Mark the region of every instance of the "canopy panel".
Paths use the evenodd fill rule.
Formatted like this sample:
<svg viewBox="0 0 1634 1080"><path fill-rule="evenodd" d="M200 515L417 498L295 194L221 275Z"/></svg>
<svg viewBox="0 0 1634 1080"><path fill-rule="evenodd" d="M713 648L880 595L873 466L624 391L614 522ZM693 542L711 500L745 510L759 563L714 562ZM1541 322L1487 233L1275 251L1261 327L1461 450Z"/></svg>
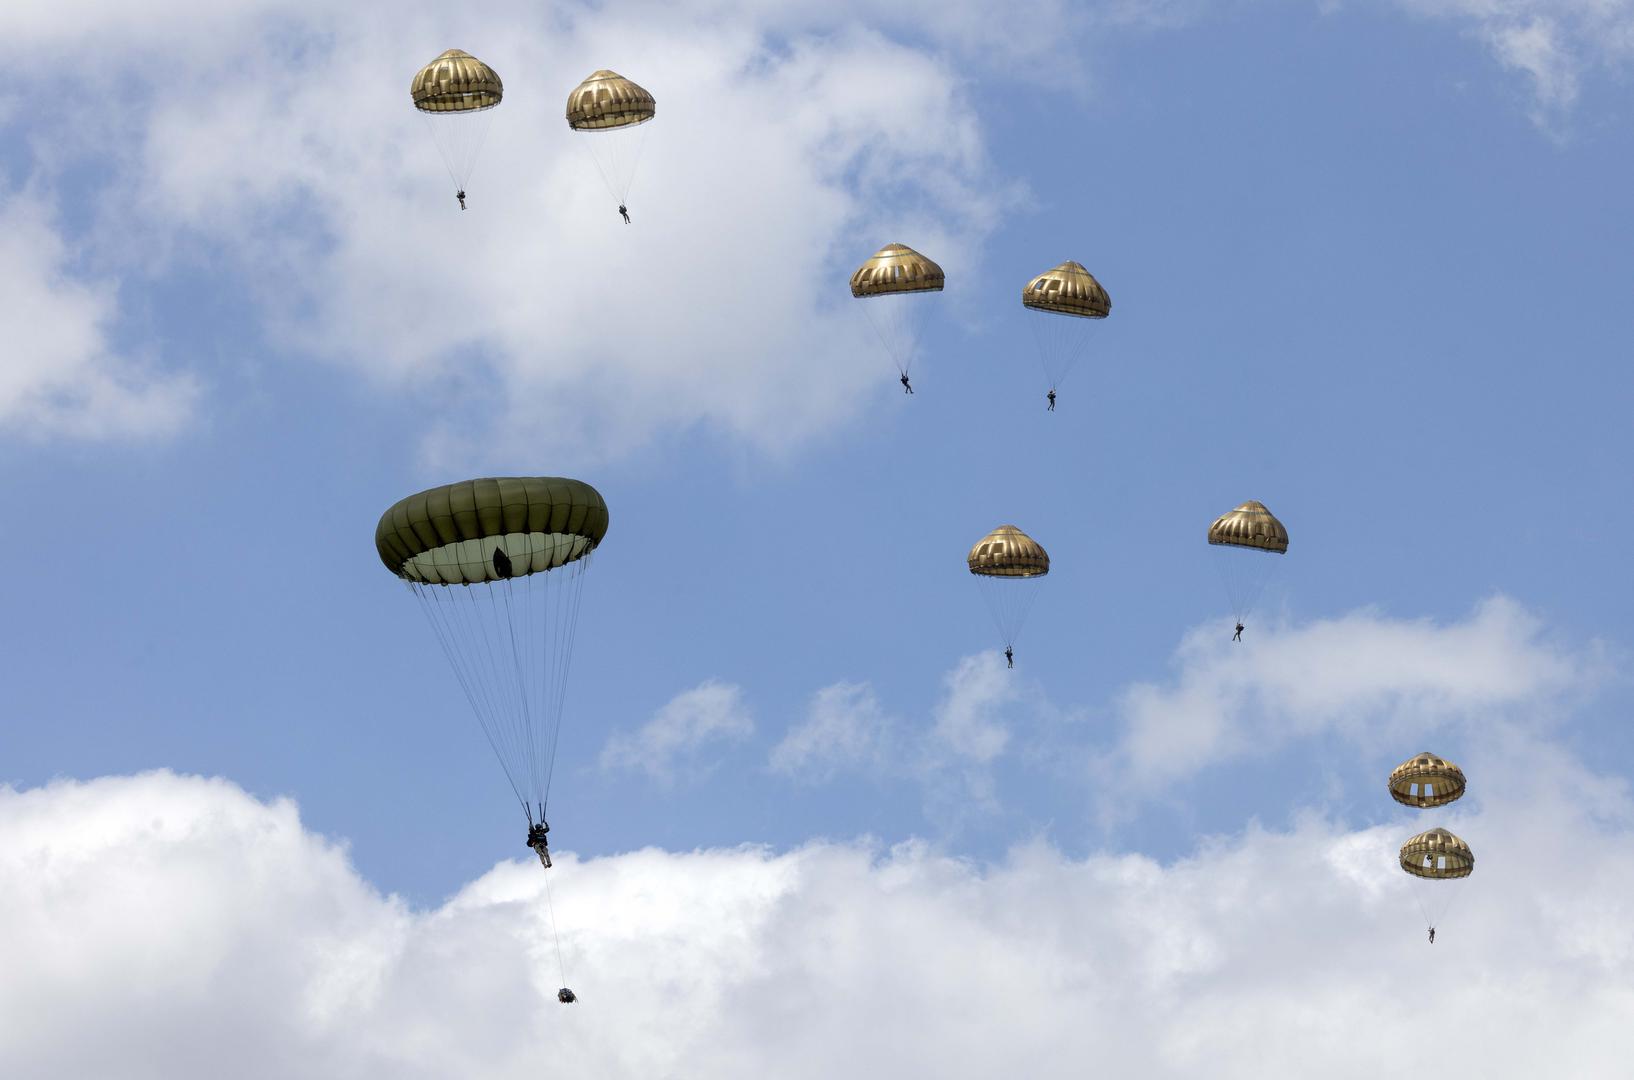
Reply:
<svg viewBox="0 0 1634 1080"><path fill-rule="evenodd" d="M569 93L566 108L566 119L571 128L578 131L604 130L639 125L654 118L656 105L654 96L642 87L610 70L602 69L591 74Z"/></svg>
<svg viewBox="0 0 1634 1080"><path fill-rule="evenodd" d="M1467 877L1473 871L1474 859L1472 851L1464 841L1445 829L1435 828L1411 837L1401 848L1399 858L1401 869L1416 877L1432 880L1449 880Z"/></svg>
<svg viewBox="0 0 1634 1080"><path fill-rule="evenodd" d="M562 477L500 477L469 480L435 487L400 500L383 514L376 529L376 548L387 569L405 580L433 584L471 584L545 571L581 558L599 543L608 528L608 509L600 494L587 483Z"/></svg>
<svg viewBox="0 0 1634 1080"><path fill-rule="evenodd" d="M1104 318L1109 314L1111 305L1109 295L1096 279L1078 262L1070 260L1029 280L1023 291L1023 305L1037 311L1087 318Z"/></svg>
<svg viewBox="0 0 1634 1080"><path fill-rule="evenodd" d="M498 73L481 61L460 49L449 49L418 71L411 82L411 97L415 107L423 112L475 112L489 109L499 104L503 96L503 87Z"/></svg>
<svg viewBox="0 0 1634 1080"><path fill-rule="evenodd" d="M906 245L892 243L884 246L856 270L850 280L851 294L857 298L897 294L941 291L945 284L945 274L939 265Z"/></svg>
<svg viewBox="0 0 1634 1080"><path fill-rule="evenodd" d="M1285 553L1289 545L1289 537L1286 529L1264 504L1256 500L1249 500L1213 521L1208 531L1208 542L1212 545L1222 545L1258 549L1278 554Z"/></svg>
<svg viewBox="0 0 1634 1080"><path fill-rule="evenodd" d="M993 577L1016 577L1023 578L1043 576L1049 572L1050 559L1042 546L1015 526L1006 524L1000 526L985 536L972 547L967 557L967 565L972 574Z"/></svg>
<svg viewBox="0 0 1634 1080"><path fill-rule="evenodd" d="M1432 808L1448 804L1462 797L1466 789L1466 778L1459 766L1427 752L1423 752L1397 766L1389 776L1390 795L1399 803L1419 808Z"/></svg>

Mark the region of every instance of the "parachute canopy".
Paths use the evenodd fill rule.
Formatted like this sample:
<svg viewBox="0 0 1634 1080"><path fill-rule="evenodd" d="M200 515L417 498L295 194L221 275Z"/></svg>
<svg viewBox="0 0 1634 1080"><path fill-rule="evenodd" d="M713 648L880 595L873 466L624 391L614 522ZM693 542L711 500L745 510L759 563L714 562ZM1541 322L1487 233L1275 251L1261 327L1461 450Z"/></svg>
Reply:
<svg viewBox="0 0 1634 1080"><path fill-rule="evenodd" d="M1397 766L1389 776L1390 795L1399 803L1419 808L1431 808L1446 805L1460 798L1466 791L1466 778L1459 766L1427 752L1423 752Z"/></svg>
<svg viewBox="0 0 1634 1080"><path fill-rule="evenodd" d="M376 547L386 568L408 581L442 585L491 581L546 571L584 557L603 539L608 526L608 510L600 494L587 483L561 477L503 477L469 480L432 488L399 501L382 515L376 533Z"/></svg>
<svg viewBox="0 0 1634 1080"><path fill-rule="evenodd" d="M893 243L884 246L852 274L850 281L851 292L855 299L893 294L942 291L945 284L945 274L939 265L906 245Z"/></svg>
<svg viewBox="0 0 1634 1080"><path fill-rule="evenodd" d="M1096 279L1078 262L1070 260L1033 278L1024 288L1022 301L1025 307L1038 311L1094 319L1104 318L1109 314L1111 305L1109 295Z"/></svg>
<svg viewBox="0 0 1634 1080"><path fill-rule="evenodd" d="M640 86L610 70L600 69L589 76L569 93L566 109L566 119L571 128L578 131L611 129L643 124L655 116L656 103L653 95Z"/></svg>
<svg viewBox="0 0 1634 1080"><path fill-rule="evenodd" d="M560 477L500 477L469 480L428 489L397 502L382 515L376 530L376 549L386 568L403 580L419 602L528 820L543 822L563 715L584 573L608 527L608 510L600 494L587 483Z"/></svg>
<svg viewBox="0 0 1634 1080"><path fill-rule="evenodd" d="M1042 546L1015 526L1006 524L1000 526L985 536L972 547L966 560L971 574L990 577L1026 578L1042 576L1049 572L1049 558Z"/></svg>
<svg viewBox="0 0 1634 1080"><path fill-rule="evenodd" d="M1286 553L1289 543L1288 531L1261 501L1249 500L1215 520L1208 530L1208 544L1257 549L1280 554Z"/></svg>
<svg viewBox="0 0 1634 1080"><path fill-rule="evenodd" d="M482 111L498 105L503 98L503 87L498 73L481 61L460 49L449 49L418 71L411 82L411 97L416 109L429 113Z"/></svg>
<svg viewBox="0 0 1634 1080"><path fill-rule="evenodd" d="M1435 828L1411 837L1401 848L1399 858L1401 869L1416 877L1432 880L1449 880L1467 877L1473 871L1474 859L1472 851L1464 841L1445 829Z"/></svg>
<svg viewBox="0 0 1634 1080"><path fill-rule="evenodd" d="M967 558L968 569L975 577L1006 648L1012 648L1036 598L1039 581L1049 572L1050 560L1042 546L1015 526L1006 524L987 534L970 549Z"/></svg>

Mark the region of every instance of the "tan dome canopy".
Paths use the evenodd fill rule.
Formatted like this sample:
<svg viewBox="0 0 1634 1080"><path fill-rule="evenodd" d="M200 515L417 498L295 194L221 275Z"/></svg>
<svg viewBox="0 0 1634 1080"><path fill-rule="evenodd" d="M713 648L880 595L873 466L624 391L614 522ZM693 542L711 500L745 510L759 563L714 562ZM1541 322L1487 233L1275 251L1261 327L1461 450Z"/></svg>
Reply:
<svg viewBox="0 0 1634 1080"><path fill-rule="evenodd" d="M1215 520L1208 530L1208 542L1212 545L1222 545L1260 549L1275 553L1285 553L1290 542L1286 528L1263 504L1255 500L1250 500Z"/></svg>
<svg viewBox="0 0 1634 1080"><path fill-rule="evenodd" d="M944 288L945 276L940 266L906 245L892 243L883 247L871 257L850 277L851 295L858 298L890 294L940 291Z"/></svg>
<svg viewBox="0 0 1634 1080"><path fill-rule="evenodd" d="M654 118L656 106L653 95L640 86L610 70L602 69L591 74L570 93L566 107L566 119L573 130L601 130L639 125Z"/></svg>
<svg viewBox="0 0 1634 1080"><path fill-rule="evenodd" d="M1424 751L1401 764L1390 773L1389 788L1392 797L1399 803L1420 808L1438 807L1455 801L1466 792L1466 779L1464 773L1457 765Z"/></svg>
<svg viewBox="0 0 1634 1080"><path fill-rule="evenodd" d="M500 78L492 68L462 50L450 48L417 72L411 84L411 98L416 108L424 112L473 112L492 108L502 101L503 87Z"/></svg>
<svg viewBox="0 0 1634 1080"><path fill-rule="evenodd" d="M1111 305L1109 295L1096 279L1078 262L1069 260L1029 281L1023 290L1023 304L1030 309L1086 318L1105 318L1109 313Z"/></svg>
<svg viewBox="0 0 1634 1080"><path fill-rule="evenodd" d="M1041 545L1014 526L1002 525L985 536L972 547L966 560L971 574L992 577L1018 577L1022 578L1042 576L1049 572L1049 557Z"/></svg>
<svg viewBox="0 0 1634 1080"><path fill-rule="evenodd" d="M399 501L382 515L376 533L377 552L388 569L406 580L432 584L471 584L550 570L588 555L604 537L609 522L606 504L594 487L580 481L557 477L503 477L469 480L432 488Z"/></svg>
<svg viewBox="0 0 1634 1080"><path fill-rule="evenodd" d="M1474 854L1464 841L1445 829L1435 828L1410 838L1401 849L1399 859L1401 868L1408 873L1421 878L1436 880L1447 880L1467 877L1473 871Z"/></svg>

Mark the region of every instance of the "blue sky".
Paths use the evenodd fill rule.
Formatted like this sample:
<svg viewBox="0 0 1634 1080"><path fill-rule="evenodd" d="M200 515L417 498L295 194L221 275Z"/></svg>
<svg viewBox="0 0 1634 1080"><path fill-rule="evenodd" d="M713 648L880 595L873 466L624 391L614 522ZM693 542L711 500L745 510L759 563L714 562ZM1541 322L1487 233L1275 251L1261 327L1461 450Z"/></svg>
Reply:
<svg viewBox="0 0 1634 1080"><path fill-rule="evenodd" d="M1177 868L1257 837L1406 835L1381 783L1396 761L1429 747L1499 781L1539 754L1604 794L1619 866L1633 865L1624 786L1634 746L1626 731L1630 425L1627 47L1634 14L1624 4L1220 4L1046 9L1028 26L988 26L978 5L799 13L776 4L484 11L472 26L416 6L388 30L290 0L205 17L176 2L141 26L98 4L29 6L0 19L30 74L74 72L60 98L0 97L0 263L19 285L0 307L12 341L0 390L0 536L21 558L0 640L8 666L0 777L20 793L163 768L299 804L300 829L338 841L366 886L431 911L522 851L510 795L418 613L372 552L374 521L400 495L470 474L573 474L603 491L613 519L587 587L551 819L557 844L585 859L766 844L777 859L814 842L901 844L1011 869L1028 843L1072 861L1129 854ZM508 88L463 216L402 90L415 67L454 44L499 68ZM660 104L626 230L560 122L558 97L601 65L643 82ZM851 268L893 239L915 245L946 268L907 399L844 288ZM1097 274L1115 305L1051 415L1018 293L1028 277L1070 257ZM1054 566L1006 674L963 552L999 522L1016 522L1049 548ZM1254 497L1288 523L1291 552L1239 647L1203 534L1212 517ZM820 700L854 740L800 759L776 754ZM621 767L606 747L669 724L678 750ZM168 56L201 100L172 102L151 58Z"/></svg>

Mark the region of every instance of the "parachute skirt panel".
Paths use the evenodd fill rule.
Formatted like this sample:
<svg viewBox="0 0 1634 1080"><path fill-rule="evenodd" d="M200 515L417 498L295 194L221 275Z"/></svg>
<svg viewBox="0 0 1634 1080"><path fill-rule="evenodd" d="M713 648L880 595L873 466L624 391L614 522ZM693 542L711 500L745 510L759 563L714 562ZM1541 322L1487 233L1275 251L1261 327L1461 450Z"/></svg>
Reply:
<svg viewBox="0 0 1634 1080"><path fill-rule="evenodd" d="M383 514L376 531L377 553L414 594L530 824L544 819L564 708L585 573L609 523L606 505L595 489L579 481L552 477L505 477L474 480L433 488L400 501Z"/></svg>

